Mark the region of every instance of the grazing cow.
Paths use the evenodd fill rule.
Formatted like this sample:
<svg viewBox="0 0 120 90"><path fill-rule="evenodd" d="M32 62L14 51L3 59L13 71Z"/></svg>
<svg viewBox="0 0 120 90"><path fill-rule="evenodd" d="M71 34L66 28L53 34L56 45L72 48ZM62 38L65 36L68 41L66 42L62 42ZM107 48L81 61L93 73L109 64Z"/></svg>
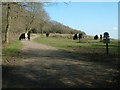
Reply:
<svg viewBox="0 0 120 90"><path fill-rule="evenodd" d="M77 39L77 35L76 33L73 37L73 40L76 40Z"/></svg>
<svg viewBox="0 0 120 90"><path fill-rule="evenodd" d="M98 35L95 35L94 38L94 40L97 40L98 39Z"/></svg>
<svg viewBox="0 0 120 90"><path fill-rule="evenodd" d="M79 39L79 41L82 37L83 35L84 34L81 33L77 34L77 35Z"/></svg>
<svg viewBox="0 0 120 90"><path fill-rule="evenodd" d="M30 30L27 34L28 36L28 40L30 40Z"/></svg>
<svg viewBox="0 0 120 90"><path fill-rule="evenodd" d="M24 40L22 39L30 40L30 32L26 32L28 33L22 33L19 38L19 40Z"/></svg>
<svg viewBox="0 0 120 90"><path fill-rule="evenodd" d="M49 35L49 33L46 33L46 37L50 36Z"/></svg>
<svg viewBox="0 0 120 90"><path fill-rule="evenodd" d="M80 40L82 38L83 34L81 33L77 33L73 36L73 40L79 39Z"/></svg>
<svg viewBox="0 0 120 90"><path fill-rule="evenodd" d="M22 33L19 38L19 40L21 40L25 39L25 33Z"/></svg>
<svg viewBox="0 0 120 90"><path fill-rule="evenodd" d="M102 34L100 34L100 38L102 41Z"/></svg>

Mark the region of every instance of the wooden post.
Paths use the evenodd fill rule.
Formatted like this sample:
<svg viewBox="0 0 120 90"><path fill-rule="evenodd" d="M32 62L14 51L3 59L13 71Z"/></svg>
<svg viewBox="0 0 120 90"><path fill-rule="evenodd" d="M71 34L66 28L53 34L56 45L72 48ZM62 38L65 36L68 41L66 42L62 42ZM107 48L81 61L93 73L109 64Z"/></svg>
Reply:
<svg viewBox="0 0 120 90"><path fill-rule="evenodd" d="M109 54L108 49L108 43L110 43L109 34L110 33L106 32L104 34L104 39L105 37L104 42L105 44L106 42L106 48L107 56Z"/></svg>
<svg viewBox="0 0 120 90"><path fill-rule="evenodd" d="M106 43L106 48L107 54L109 54L108 49L108 43Z"/></svg>

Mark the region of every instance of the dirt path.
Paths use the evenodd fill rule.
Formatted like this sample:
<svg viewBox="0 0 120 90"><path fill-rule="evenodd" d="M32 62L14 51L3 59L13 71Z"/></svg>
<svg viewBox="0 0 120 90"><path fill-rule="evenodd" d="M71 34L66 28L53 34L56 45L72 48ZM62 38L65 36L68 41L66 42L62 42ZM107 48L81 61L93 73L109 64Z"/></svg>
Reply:
<svg viewBox="0 0 120 90"><path fill-rule="evenodd" d="M21 61L18 66L16 66L10 71L8 76L6 76L3 85L3 87L14 88L48 88L53 87L57 88L64 87L77 87L81 88L98 87L114 87L113 77L117 71L114 69L103 65L90 62L84 58L69 52L61 51L53 47L40 44L36 43L31 40L32 41L22 41L23 45L23 47L21 53L24 58Z"/></svg>

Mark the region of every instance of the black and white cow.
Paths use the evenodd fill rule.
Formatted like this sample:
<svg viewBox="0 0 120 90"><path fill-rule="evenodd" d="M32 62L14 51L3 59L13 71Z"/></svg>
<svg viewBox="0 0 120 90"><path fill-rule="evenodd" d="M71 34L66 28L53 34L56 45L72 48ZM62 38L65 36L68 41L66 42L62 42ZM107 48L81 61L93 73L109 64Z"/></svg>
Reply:
<svg viewBox="0 0 120 90"><path fill-rule="evenodd" d="M83 34L81 33L77 33L73 36L73 40L75 40L79 39L80 40L82 38Z"/></svg>
<svg viewBox="0 0 120 90"><path fill-rule="evenodd" d="M22 39L30 40L30 32L26 32L28 33L22 33L19 38L19 40L24 40Z"/></svg>

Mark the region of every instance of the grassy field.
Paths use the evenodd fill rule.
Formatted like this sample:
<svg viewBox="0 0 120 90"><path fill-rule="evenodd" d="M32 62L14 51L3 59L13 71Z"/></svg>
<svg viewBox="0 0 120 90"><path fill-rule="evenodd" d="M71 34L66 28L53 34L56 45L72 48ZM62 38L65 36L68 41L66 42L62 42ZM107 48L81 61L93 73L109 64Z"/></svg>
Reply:
<svg viewBox="0 0 120 90"><path fill-rule="evenodd" d="M112 39L111 38L111 42L109 44L109 55L106 54L106 44L99 40L94 40L93 37L90 36L86 38L80 40L80 43L78 40L74 40L65 38L57 37L58 38L54 37L50 37L48 38L44 36L37 38L33 41L40 43L51 46L55 47L62 50L66 50L72 52L82 55L85 57L90 58L91 61L109 62L115 63L118 62L118 53L119 49L118 51L119 47L118 40Z"/></svg>
<svg viewBox="0 0 120 90"><path fill-rule="evenodd" d="M20 55L20 51L22 47L22 46L21 42L17 39L11 42L11 43L6 45L6 46L2 48L2 54L3 62L3 66L5 64L15 64L16 62L16 60L18 60L22 57ZM14 63L14 62L15 62L15 63Z"/></svg>

